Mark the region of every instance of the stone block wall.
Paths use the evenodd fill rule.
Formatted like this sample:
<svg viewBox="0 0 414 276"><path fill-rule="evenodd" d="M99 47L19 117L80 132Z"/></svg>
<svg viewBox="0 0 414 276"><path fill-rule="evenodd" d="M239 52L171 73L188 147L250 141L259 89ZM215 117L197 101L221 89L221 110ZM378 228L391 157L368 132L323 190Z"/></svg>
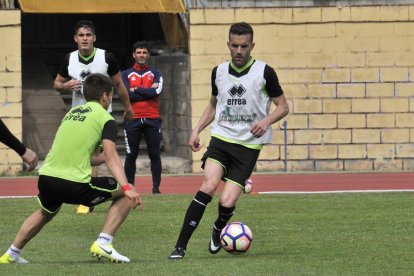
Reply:
<svg viewBox="0 0 414 276"><path fill-rule="evenodd" d="M162 136L164 149L166 155L183 158L188 160L191 159L191 151L188 146L188 142L191 132L191 102L189 80L189 72L188 55L178 53L171 55L152 56L150 60L152 66L158 69L162 73L164 80L163 94L159 98L162 123Z"/></svg>
<svg viewBox="0 0 414 276"><path fill-rule="evenodd" d="M18 139L22 140L22 91L21 68L21 29L20 10L0 10L0 37L1 41L0 52L0 117L10 130ZM22 162L20 156L0 142L0 175L14 174L22 169Z"/></svg>
<svg viewBox="0 0 414 276"><path fill-rule="evenodd" d="M192 125L196 124L210 97L210 76L212 67L230 58L227 45L229 25L240 20L252 24L255 32L254 39L256 45L252 53L253 57L265 61L275 69L290 105L290 113L285 119L287 123L287 171L402 171L414 169L414 53L414 6L407 5L383 6L264 8L226 9L190 9L190 49L192 108ZM274 125L274 142L262 150L256 171L284 171L284 155L282 121ZM193 153L193 172L199 172L202 152ZM208 144L210 133L209 127L200 135L204 148Z"/></svg>

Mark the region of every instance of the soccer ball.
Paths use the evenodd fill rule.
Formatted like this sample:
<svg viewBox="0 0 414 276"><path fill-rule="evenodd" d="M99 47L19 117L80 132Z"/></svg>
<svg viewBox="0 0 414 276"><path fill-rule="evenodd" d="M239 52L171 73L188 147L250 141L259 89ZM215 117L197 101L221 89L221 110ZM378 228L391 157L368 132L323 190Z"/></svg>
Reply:
<svg viewBox="0 0 414 276"><path fill-rule="evenodd" d="M234 254L243 253L247 251L250 247L253 237L252 232L249 227L241 222L234 222L227 225L222 231L220 236L221 240L221 244L224 249L228 252Z"/></svg>

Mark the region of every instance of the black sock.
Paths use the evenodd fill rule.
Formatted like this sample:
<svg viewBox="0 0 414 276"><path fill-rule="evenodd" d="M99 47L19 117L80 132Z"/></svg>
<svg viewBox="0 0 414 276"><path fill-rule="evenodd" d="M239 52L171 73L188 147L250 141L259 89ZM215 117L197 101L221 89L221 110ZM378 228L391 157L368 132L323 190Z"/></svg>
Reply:
<svg viewBox="0 0 414 276"><path fill-rule="evenodd" d="M204 213L207 204L211 201L212 197L209 195L199 190L191 202L187 210L178 240L177 239L176 247L181 247L186 249L189 240L194 231L197 227Z"/></svg>
<svg viewBox="0 0 414 276"><path fill-rule="evenodd" d="M218 209L218 217L214 224L214 228L213 229L216 233L220 234L221 231L226 225L229 221L232 216L235 209L235 206L229 208L225 207L223 207L219 202Z"/></svg>

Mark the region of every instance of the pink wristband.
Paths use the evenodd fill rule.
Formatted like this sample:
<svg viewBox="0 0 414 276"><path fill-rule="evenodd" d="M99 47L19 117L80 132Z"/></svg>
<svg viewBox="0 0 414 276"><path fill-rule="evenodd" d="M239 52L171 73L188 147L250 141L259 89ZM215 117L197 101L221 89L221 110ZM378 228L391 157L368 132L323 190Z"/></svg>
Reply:
<svg viewBox="0 0 414 276"><path fill-rule="evenodd" d="M124 185L122 185L121 188L124 192L130 190L131 190L130 185L128 184Z"/></svg>

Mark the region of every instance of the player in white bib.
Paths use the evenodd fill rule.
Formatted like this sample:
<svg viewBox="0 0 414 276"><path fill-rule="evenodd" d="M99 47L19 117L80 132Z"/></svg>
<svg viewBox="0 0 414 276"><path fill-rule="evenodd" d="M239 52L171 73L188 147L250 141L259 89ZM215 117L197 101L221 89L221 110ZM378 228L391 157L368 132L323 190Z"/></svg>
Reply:
<svg viewBox="0 0 414 276"><path fill-rule="evenodd" d="M74 31L74 40L77 44L78 50L72 52L67 55L62 63L54 82L54 89L62 93L68 92L72 93L72 107L78 106L86 103L83 93L83 83L86 78L93 73L99 73L111 78L114 83L120 99L125 108L124 116L126 120L131 120L133 116L132 108L129 100L129 96L121 77L121 71L113 54L104 50L93 47L96 40L94 22L86 20L81 20L76 23ZM79 206L78 213L82 214L91 212L94 209L84 206ZM93 176L98 176L98 168L93 166ZM112 112L112 104L107 111ZM99 152L95 154L98 156Z"/></svg>
<svg viewBox="0 0 414 276"><path fill-rule="evenodd" d="M201 149L199 133L212 123L211 135L212 137L206 152L203 157L204 178L201 187L188 207L181 230L174 249L169 257L172 261L183 259L191 236L201 220L207 205L211 200L221 180L226 181L218 205L218 217L214 223L208 249L211 254L217 254L221 248L220 239L220 233L232 216L239 196L243 193L246 182L249 178L256 164L261 148L272 141L272 132L271 125L280 120L288 114L289 110L287 102L279 83L277 76L273 68L261 61L253 59L250 54L255 44L253 40L253 29L248 23L240 22L232 25L229 32L229 39L227 43L231 56L231 61L223 63L213 69L211 78L212 92L211 98L198 123L192 132L189 142L190 147L195 153ZM271 103L276 105L275 109L269 114Z"/></svg>

